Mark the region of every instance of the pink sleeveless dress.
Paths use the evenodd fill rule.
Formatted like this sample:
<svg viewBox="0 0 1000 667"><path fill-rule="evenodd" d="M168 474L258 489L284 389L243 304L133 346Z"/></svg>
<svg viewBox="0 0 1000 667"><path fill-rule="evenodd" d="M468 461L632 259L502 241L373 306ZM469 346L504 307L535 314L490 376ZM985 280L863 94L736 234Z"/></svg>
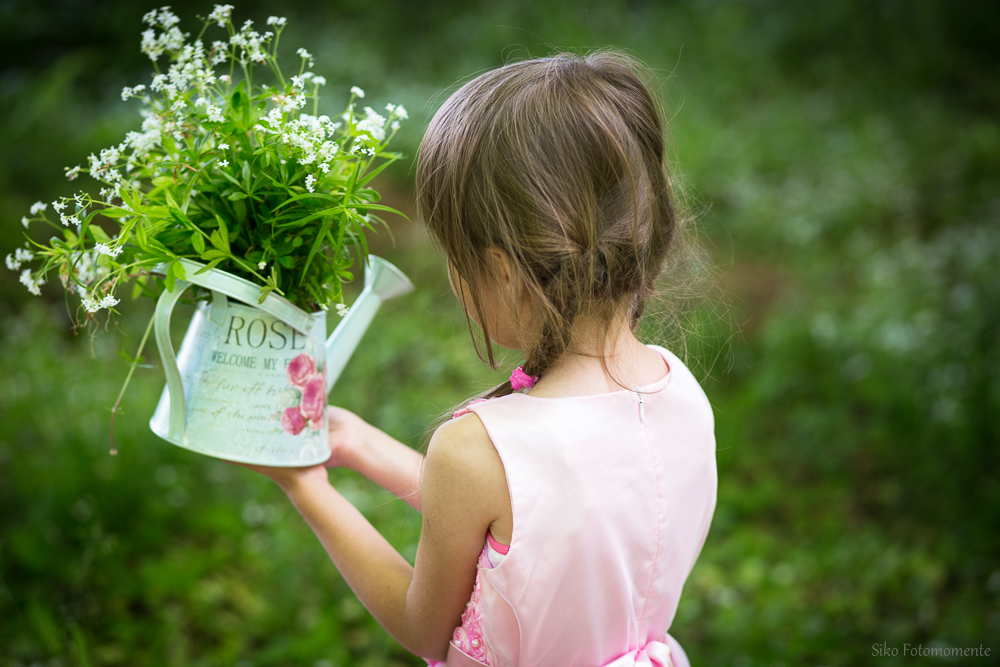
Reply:
<svg viewBox="0 0 1000 667"><path fill-rule="evenodd" d="M717 481L713 413L704 392L684 364L664 347L647 345L663 357L665 377L655 383L634 389L587 396L542 398L520 393L472 403L455 414L477 413L502 459L511 497L513 528L509 549L488 538L483 546L472 597L451 642L446 662L428 662L433 667L458 667L468 665L535 667L688 667L685 653L667 632L677 608L683 585L705 541L716 502Z"/></svg>

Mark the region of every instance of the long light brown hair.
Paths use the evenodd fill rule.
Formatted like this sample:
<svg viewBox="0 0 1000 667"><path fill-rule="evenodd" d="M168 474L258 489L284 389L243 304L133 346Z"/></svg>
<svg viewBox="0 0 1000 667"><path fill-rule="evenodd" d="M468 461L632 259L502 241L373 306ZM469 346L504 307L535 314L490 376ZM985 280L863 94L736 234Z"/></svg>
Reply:
<svg viewBox="0 0 1000 667"><path fill-rule="evenodd" d="M483 316L484 286L498 279L485 254L492 245L507 253L518 288L528 295L535 333L525 350L524 373L539 376L569 348L574 320L585 314L601 322L599 349L603 350L614 319L625 313L634 332L672 249L680 239L679 198L670 178L665 140L665 116L651 88L655 78L638 60L618 52L604 50L584 56L568 54L512 63L478 76L453 94L436 113L420 145L416 174L418 208L431 236L443 250L451 269L468 283L473 308L480 323L490 368L497 369L488 323ZM513 392L509 379L482 395L496 398ZM470 322L468 325L478 356L484 360Z"/></svg>

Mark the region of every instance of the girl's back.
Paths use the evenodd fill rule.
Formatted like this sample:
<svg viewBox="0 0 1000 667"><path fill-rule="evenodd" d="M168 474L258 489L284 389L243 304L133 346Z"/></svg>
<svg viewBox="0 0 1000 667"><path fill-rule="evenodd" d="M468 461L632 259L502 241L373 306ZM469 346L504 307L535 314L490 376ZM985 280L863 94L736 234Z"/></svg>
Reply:
<svg viewBox="0 0 1000 667"><path fill-rule="evenodd" d="M432 661L446 659L448 665L615 667L686 667L684 654L667 634L685 581L705 539L717 495L712 411L703 392L682 362L660 346L644 345L634 336L657 278L669 263L684 219L669 174L659 106L642 65L622 54L599 52L583 57L568 54L507 65L468 82L438 109L421 143L416 176L419 207L428 230L446 256L449 279L468 317L480 327L490 365L497 368L493 344L525 352L523 369L487 393L464 414L435 430L425 457L341 408L329 410L331 465L349 465L422 511L421 537L412 567L329 483L324 470L254 467L281 483L366 607L407 649ZM503 560L490 560L489 537L511 538ZM519 394L525 376L540 379L533 393ZM626 366L612 373L608 361Z"/></svg>
<svg viewBox="0 0 1000 667"><path fill-rule="evenodd" d="M511 501L513 528L509 551L497 568L479 570L481 634L488 665L582 665L633 664L641 650L653 657L665 654L666 631L674 617L683 584L704 542L716 500L715 446L712 411L702 390L682 361L661 346L649 345L664 358L663 378L651 385L604 394L550 398L515 393L471 405L503 461Z"/></svg>

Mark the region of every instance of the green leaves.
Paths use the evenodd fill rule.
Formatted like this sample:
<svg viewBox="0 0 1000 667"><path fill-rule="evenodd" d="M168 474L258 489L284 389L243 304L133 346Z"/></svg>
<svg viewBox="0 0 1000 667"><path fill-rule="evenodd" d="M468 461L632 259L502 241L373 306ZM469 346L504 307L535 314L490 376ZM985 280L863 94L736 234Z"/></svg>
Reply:
<svg viewBox="0 0 1000 667"><path fill-rule="evenodd" d="M174 291L176 280L182 280L186 279L186 273L184 267L179 261L175 260L168 265L164 280L167 291L172 292Z"/></svg>
<svg viewBox="0 0 1000 667"><path fill-rule="evenodd" d="M389 104L386 118L367 107L362 113L350 106L341 123L317 115L319 86L302 87L285 80L265 37L255 58L238 44L224 54L226 75L204 59L220 55L167 50L158 65L171 81L170 90L146 90L141 97L144 117L156 119L160 127L98 152L91 162L90 175L104 183L100 200L83 193L62 199L54 209L64 218L58 222L46 220L60 231L54 239L37 245L46 265L33 275L40 279L51 268L80 271L82 253L93 253L97 243L104 244L93 263L101 269L101 280L72 278L72 290L103 299L109 288L130 281L159 265L165 268L164 280L150 279L137 293L149 297L185 278L179 258L199 259L207 264L199 272L219 268L261 286L262 294L279 293L309 312L342 297L342 282L355 279L350 264L367 256L366 233L375 229L376 213L399 213L379 203L379 194L368 186L399 156L386 150L388 142L406 111ZM215 72L215 83L206 85L197 77L173 77L169 70ZM299 114L312 101L312 115Z"/></svg>
<svg viewBox="0 0 1000 667"><path fill-rule="evenodd" d="M240 81L235 87L230 95L229 101L233 116L233 120L237 123L240 130L246 132L249 119L250 101L245 90L245 81Z"/></svg>

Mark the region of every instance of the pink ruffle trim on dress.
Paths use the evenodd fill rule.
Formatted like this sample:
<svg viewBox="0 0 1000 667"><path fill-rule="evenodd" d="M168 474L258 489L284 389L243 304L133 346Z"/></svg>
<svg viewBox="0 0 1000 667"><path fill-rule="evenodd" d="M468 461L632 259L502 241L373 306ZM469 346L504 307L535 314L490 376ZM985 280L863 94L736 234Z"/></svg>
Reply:
<svg viewBox="0 0 1000 667"><path fill-rule="evenodd" d="M453 635L452 642L465 653L489 666L482 635L482 622L480 610L481 590L481 579L482 569L492 569L488 556L487 547L485 543L477 564L477 574L471 598L462 616L462 625L456 629Z"/></svg>
<svg viewBox="0 0 1000 667"><path fill-rule="evenodd" d="M464 407L459 410L454 412L453 419L466 414L470 411L470 406L490 399L486 398L478 398L471 401Z"/></svg>

